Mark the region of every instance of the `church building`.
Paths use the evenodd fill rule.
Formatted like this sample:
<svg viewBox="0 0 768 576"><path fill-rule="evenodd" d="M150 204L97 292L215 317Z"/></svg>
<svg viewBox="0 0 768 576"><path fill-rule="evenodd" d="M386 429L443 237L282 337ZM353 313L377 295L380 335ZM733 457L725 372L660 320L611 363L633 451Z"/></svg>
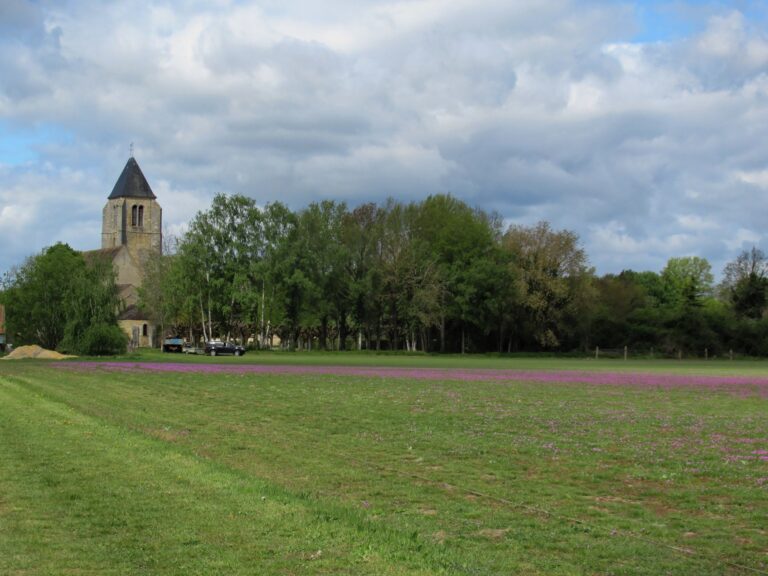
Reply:
<svg viewBox="0 0 768 576"><path fill-rule="evenodd" d="M115 271L122 307L119 317L119 324L129 337L132 347L151 347L157 345L154 324L138 309L138 290L141 285L147 261L154 255L162 255L162 210L150 186L135 159L131 157L127 162L112 191L103 210L101 249L85 253L85 257L106 256L111 260Z"/></svg>

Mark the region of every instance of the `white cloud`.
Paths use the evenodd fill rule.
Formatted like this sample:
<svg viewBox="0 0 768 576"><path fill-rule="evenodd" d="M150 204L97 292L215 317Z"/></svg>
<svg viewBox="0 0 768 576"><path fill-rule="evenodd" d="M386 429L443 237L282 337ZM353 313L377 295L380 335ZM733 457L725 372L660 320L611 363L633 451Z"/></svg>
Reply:
<svg viewBox="0 0 768 576"><path fill-rule="evenodd" d="M710 218L706 218L695 214L686 214L677 216L677 222L679 223L680 227L686 230L697 231L715 230L719 228L718 224Z"/></svg>
<svg viewBox="0 0 768 576"><path fill-rule="evenodd" d="M747 172L740 172L736 175L738 179L745 183L753 185L761 188L768 189L768 168L767 170L763 170Z"/></svg>
<svg viewBox="0 0 768 576"><path fill-rule="evenodd" d="M730 250L735 252L759 244L762 239L762 235L751 230L740 228L730 237L724 241Z"/></svg>
<svg viewBox="0 0 768 576"><path fill-rule="evenodd" d="M616 271L625 267L660 269L669 257L694 253L710 258L715 270L746 242L757 242L767 187L768 41L765 32L736 10L720 10L699 34L676 42L630 43L636 26L631 5L571 0L376 1L331 0L321 3L184 0L176 3L71 1L32 5L0 16L0 128L8 121L21 130L52 124L67 137L35 146L37 164L4 167L0 184L0 235L13 231L15 246L0 253L0 270L60 238L94 248L101 210L126 157L130 142L161 203L169 230L177 231L218 192L251 194L261 205L278 199L296 208L321 197L361 202L392 196L406 200L446 191L521 223L543 219L580 233L599 272ZM59 223L68 201L76 226Z"/></svg>

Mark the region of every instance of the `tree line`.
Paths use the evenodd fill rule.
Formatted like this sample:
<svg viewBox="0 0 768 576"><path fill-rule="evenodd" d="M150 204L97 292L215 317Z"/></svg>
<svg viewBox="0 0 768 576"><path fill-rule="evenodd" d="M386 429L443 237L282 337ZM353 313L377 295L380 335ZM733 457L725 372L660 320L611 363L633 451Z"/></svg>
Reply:
<svg viewBox="0 0 768 576"><path fill-rule="evenodd" d="M513 225L504 229L500 216L471 207L450 195L435 195L418 202L404 203L393 200L349 208L343 203L322 200L295 212L278 202L261 207L248 197L216 195L210 208L197 214L186 232L165 255L150 261L140 295L142 307L166 330L198 338L233 338L265 348L279 341L285 349L346 349L466 352L567 351L626 346L667 353L723 353L730 348L751 355L768 355L768 260L758 248L743 252L724 269L722 283L715 287L710 264L700 257L672 257L660 273L627 271L597 276L574 232L554 229L545 221L532 226Z"/></svg>
<svg viewBox="0 0 768 576"><path fill-rule="evenodd" d="M352 208L335 201L316 202L296 212L277 202L261 207L248 197L217 195L208 209L197 213L182 238L166 238L164 254L147 260L139 306L161 327L161 333L183 335L194 341L225 338L264 348L278 344L286 349L391 350L456 353L461 352L578 351L627 346L661 354L722 354L731 349L747 355L768 355L768 259L757 247L741 253L724 268L722 282L715 286L710 264L701 257L672 257L661 272L625 270L619 274L596 275L575 232L554 229L547 223L504 227L500 216L477 209L449 195L435 195L418 202L369 203ZM110 261L93 252L83 255L60 243L31 258L3 278L0 301L6 305L8 332L17 344L32 343L73 353L114 353L125 349L126 339L116 324L120 306Z"/></svg>

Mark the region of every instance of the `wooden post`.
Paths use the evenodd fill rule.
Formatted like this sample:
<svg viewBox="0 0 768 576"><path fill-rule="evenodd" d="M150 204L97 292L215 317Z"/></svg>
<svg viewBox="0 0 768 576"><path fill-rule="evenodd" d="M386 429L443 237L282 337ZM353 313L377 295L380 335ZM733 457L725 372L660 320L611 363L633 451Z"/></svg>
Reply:
<svg viewBox="0 0 768 576"><path fill-rule="evenodd" d="M596 346L595 349L595 358L596 360L599 359L599 346Z"/></svg>
<svg viewBox="0 0 768 576"><path fill-rule="evenodd" d="M731 348L729 351L729 359L732 360L733 360L733 351Z"/></svg>
<svg viewBox="0 0 768 576"><path fill-rule="evenodd" d="M705 348L705 360L708 360L708 348Z"/></svg>
<svg viewBox="0 0 768 576"><path fill-rule="evenodd" d="M626 361L628 357L628 348L625 344L624 349L624 360Z"/></svg>

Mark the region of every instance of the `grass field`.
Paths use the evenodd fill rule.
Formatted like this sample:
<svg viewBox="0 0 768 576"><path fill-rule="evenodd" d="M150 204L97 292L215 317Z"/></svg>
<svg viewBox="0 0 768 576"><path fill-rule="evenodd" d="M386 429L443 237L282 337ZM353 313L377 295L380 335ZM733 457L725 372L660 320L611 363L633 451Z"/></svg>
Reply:
<svg viewBox="0 0 768 576"><path fill-rule="evenodd" d="M210 358L206 356L164 353L145 349L133 354L125 355L124 360L164 362L219 363L254 363L276 365L323 365L378 366L461 369L573 370L679 373L690 374L754 374L768 376L768 359L742 359L730 361L725 359L702 360L631 359L627 360L602 358L596 361L591 357L550 357L539 355L522 356L499 355L478 355L405 353L331 352L249 352L241 358L225 357ZM102 361L98 357L93 361Z"/></svg>
<svg viewBox="0 0 768 576"><path fill-rule="evenodd" d="M743 574L768 572L768 401L762 387L710 388L516 381L472 381L321 374L187 373L105 369L96 362L87 366L0 361L0 574ZM767 379L768 365L760 362L640 362L571 360L262 354L214 360L229 365L263 363L378 365L458 369L495 368L533 370L641 371L659 374L738 374ZM174 360L205 368L212 359L143 354L128 360Z"/></svg>

